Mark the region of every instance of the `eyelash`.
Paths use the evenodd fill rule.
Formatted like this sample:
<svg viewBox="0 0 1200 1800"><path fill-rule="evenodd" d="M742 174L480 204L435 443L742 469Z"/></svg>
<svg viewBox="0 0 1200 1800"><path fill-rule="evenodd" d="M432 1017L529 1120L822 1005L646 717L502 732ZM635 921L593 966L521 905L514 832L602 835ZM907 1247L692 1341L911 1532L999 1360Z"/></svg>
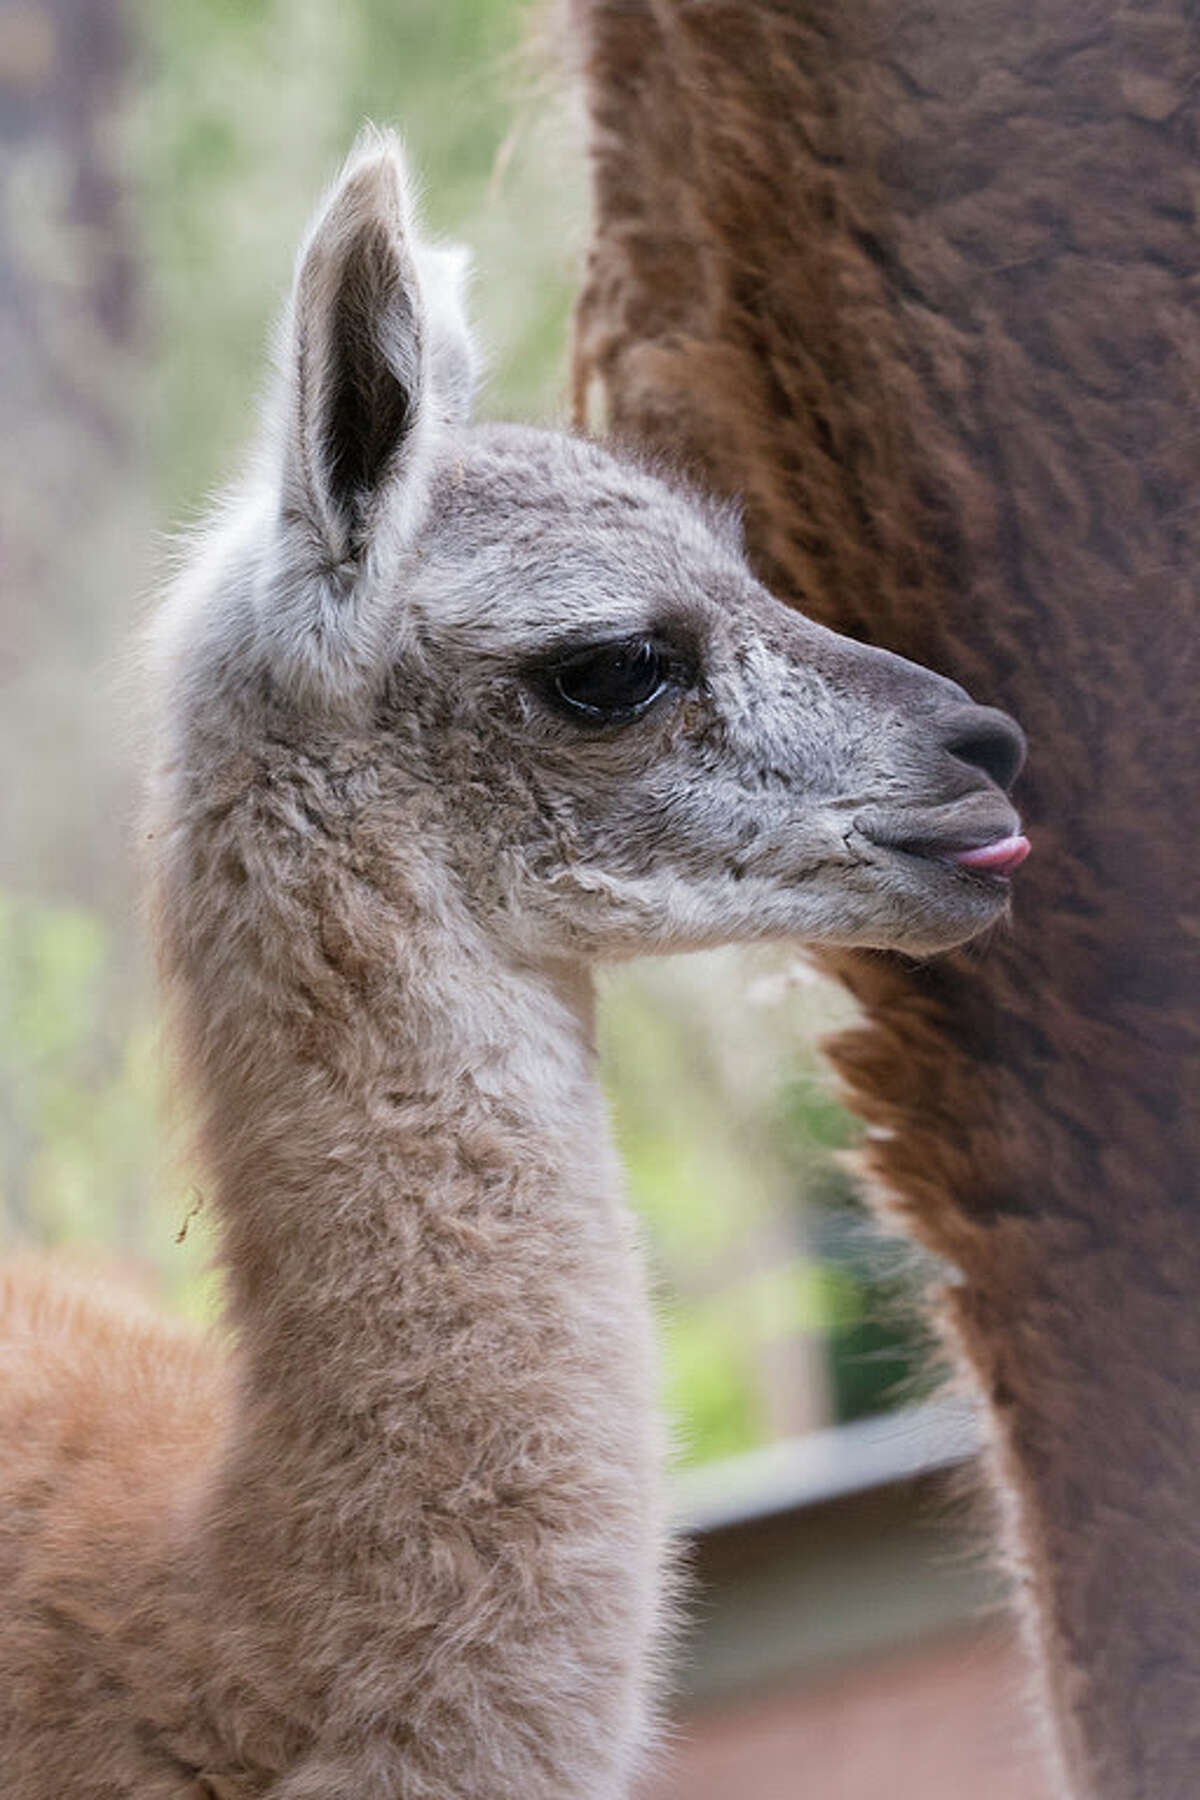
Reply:
<svg viewBox="0 0 1200 1800"><path fill-rule="evenodd" d="M668 690L682 685L687 672L678 654L651 636L639 636L588 645L540 667L538 678L543 697L565 717L596 726L631 723L649 711Z"/></svg>

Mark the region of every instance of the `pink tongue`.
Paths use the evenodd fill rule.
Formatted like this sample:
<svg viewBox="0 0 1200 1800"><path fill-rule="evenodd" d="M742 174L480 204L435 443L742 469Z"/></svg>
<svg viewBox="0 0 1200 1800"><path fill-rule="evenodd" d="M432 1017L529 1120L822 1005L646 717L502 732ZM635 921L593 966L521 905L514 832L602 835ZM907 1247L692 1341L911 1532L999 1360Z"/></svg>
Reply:
<svg viewBox="0 0 1200 1800"><path fill-rule="evenodd" d="M985 846L954 853L952 860L964 867L1006 875L1014 871L1025 861L1031 850L1030 842L1024 835L1012 835Z"/></svg>

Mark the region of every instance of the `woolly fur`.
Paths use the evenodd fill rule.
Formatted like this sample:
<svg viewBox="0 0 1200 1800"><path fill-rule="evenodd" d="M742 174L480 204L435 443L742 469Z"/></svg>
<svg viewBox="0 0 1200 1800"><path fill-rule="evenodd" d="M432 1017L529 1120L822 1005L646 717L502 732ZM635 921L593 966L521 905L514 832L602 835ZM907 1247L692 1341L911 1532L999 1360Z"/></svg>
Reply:
<svg viewBox="0 0 1200 1800"><path fill-rule="evenodd" d="M5 1800L250 1800L619 1800L650 1741L672 1578L660 1483L664 1452L645 1279L595 1079L590 966L598 958L766 935L937 949L980 930L1005 904L985 882L889 848L884 827L1004 833L1015 815L962 743L1017 745L1016 729L940 678L790 615L748 573L730 517L577 439L466 423L473 361L451 254L420 239L397 146L376 134L360 145L305 242L280 343L278 387L254 471L192 554L156 625L150 663L160 709L149 817L157 930L227 1275L226 1351L41 1267L14 1269L4 1290L3 1507L0 1518L0 1769ZM616 638L660 645L664 686L636 719L597 724L573 712L555 685L564 654Z"/></svg>
<svg viewBox="0 0 1200 1800"><path fill-rule="evenodd" d="M1197 54L1194 17L1182 6L940 0L906 9L867 0L770 0L690 6L671 0L579 0L573 10L592 111L597 227L578 324L578 393L597 391L620 440L682 457L693 478L742 507L751 562L775 591L832 626L929 663L1017 712L1031 735L1030 771L1019 792L1036 853L1021 878L1016 927L988 949L920 968L886 957L836 959L869 1019L832 1048L857 1106L871 1122L870 1163L890 1211L960 1272L945 1311L988 1403L1010 1535L1032 1596L1044 1688L1072 1793L1112 1800L1192 1800L1200 1771L1200 1527L1200 1340L1196 1170L1200 1157L1200 933L1197 929L1197 411L1200 400Z"/></svg>

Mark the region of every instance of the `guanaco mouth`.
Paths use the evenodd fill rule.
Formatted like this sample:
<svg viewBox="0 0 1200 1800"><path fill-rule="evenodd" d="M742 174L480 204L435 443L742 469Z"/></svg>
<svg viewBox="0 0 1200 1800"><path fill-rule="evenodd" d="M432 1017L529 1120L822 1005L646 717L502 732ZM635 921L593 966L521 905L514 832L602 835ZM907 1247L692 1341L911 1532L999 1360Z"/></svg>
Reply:
<svg viewBox="0 0 1200 1800"><path fill-rule="evenodd" d="M982 843L964 844L959 840L922 837L887 840L872 838L881 847L927 860L961 868L975 874L1006 881L1024 862L1032 850L1029 839L1018 830Z"/></svg>
<svg viewBox="0 0 1200 1800"><path fill-rule="evenodd" d="M882 808L861 812L854 823L865 838L880 849L939 864L999 883L1006 883L1026 859L1032 850L1015 811L997 796L982 793L952 806L887 810Z"/></svg>

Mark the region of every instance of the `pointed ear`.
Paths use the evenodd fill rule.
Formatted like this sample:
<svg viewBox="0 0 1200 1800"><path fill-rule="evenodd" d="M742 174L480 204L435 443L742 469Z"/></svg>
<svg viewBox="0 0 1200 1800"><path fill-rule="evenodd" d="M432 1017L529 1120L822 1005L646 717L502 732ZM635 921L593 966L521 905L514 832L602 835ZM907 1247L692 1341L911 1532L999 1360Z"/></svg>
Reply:
<svg viewBox="0 0 1200 1800"><path fill-rule="evenodd" d="M473 361L461 300L461 277L448 281L451 253L420 247L415 234L408 178L399 144L390 135L372 131L361 138L300 253L285 344L284 509L302 519L332 567L357 559L366 546L383 499L403 517L406 498L415 507L423 491L428 443L439 422L466 415Z"/></svg>

